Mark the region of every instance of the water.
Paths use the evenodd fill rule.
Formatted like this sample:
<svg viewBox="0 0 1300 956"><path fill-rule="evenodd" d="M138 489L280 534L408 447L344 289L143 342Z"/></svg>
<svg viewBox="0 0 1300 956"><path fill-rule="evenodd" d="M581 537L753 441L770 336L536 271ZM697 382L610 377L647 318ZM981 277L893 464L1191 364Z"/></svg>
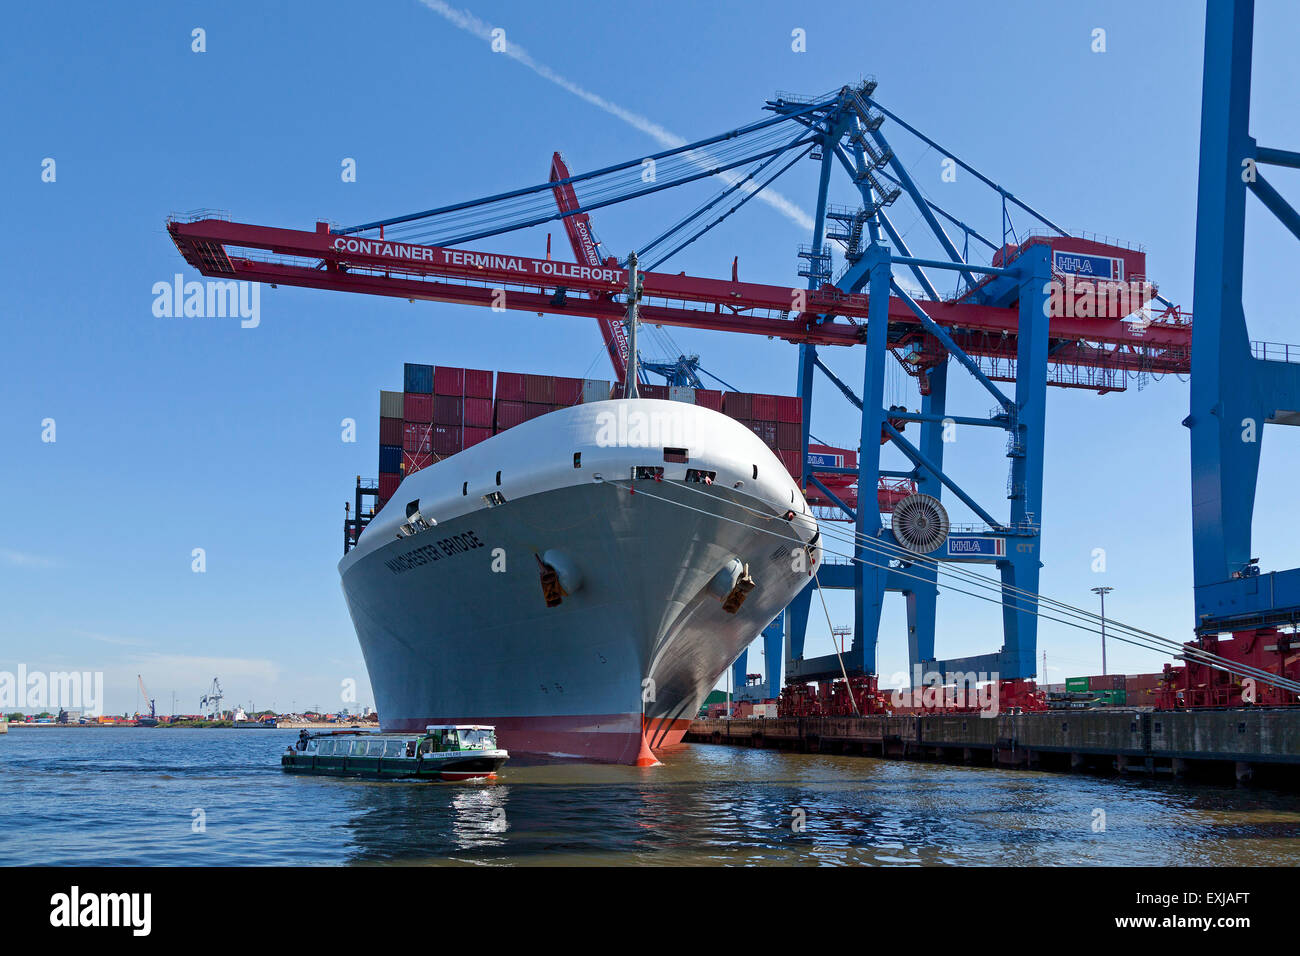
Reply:
<svg viewBox="0 0 1300 956"><path fill-rule="evenodd" d="M1300 862L1300 797L1278 791L977 768L695 745L678 749L658 768L510 762L496 783L377 782L284 774L278 756L297 731L112 729L17 729L0 738L0 860L9 865L492 864L782 864L1293 865ZM804 832L792 831L792 809L807 815ZM1105 832L1093 832L1098 809L1105 814Z"/></svg>

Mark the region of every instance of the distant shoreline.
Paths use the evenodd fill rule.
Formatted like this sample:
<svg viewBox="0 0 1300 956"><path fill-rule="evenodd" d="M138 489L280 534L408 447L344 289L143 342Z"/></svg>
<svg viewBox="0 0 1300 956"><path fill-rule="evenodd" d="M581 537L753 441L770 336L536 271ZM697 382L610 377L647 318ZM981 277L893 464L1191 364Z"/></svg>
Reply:
<svg viewBox="0 0 1300 956"><path fill-rule="evenodd" d="M208 729L255 730L278 729L341 730L379 730L379 725L366 723L352 724L316 722L278 722L271 726L262 726L260 722L242 721L237 724L226 722L205 725L188 723L164 724L142 728L137 725L124 724L36 723L14 722L7 723L7 728L118 729Z"/></svg>

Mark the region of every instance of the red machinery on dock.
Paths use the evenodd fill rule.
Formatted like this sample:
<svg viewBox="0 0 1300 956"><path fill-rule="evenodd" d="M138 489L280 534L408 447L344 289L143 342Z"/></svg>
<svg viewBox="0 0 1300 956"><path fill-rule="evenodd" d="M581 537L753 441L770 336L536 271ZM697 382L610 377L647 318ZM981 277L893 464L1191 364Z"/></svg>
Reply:
<svg viewBox="0 0 1300 956"><path fill-rule="evenodd" d="M1203 662L1198 652L1209 654L1292 681L1300 681L1300 638L1294 633L1284 633L1275 627L1264 627L1228 635L1207 635L1187 644L1182 666L1166 663L1156 696L1158 710L1173 710L1201 708L1256 706L1275 707L1300 705L1300 695L1283 687L1252 678L1239 676Z"/></svg>
<svg viewBox="0 0 1300 956"><path fill-rule="evenodd" d="M903 693L904 705L895 705L895 691L879 690L877 675L862 675L814 684L802 683L787 684L781 693L778 703L778 717L845 717L906 714L975 713L983 711L979 702L968 695L959 696L956 686L925 688ZM999 682L996 703L997 712L1040 712L1048 709L1045 696L1032 680L1006 680Z"/></svg>

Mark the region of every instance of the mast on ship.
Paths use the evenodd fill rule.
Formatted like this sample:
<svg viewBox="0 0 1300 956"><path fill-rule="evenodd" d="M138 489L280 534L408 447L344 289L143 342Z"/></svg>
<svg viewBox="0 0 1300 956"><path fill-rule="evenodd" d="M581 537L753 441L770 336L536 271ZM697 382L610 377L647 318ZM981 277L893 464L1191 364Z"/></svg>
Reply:
<svg viewBox="0 0 1300 956"><path fill-rule="evenodd" d="M639 399L638 387L639 365L637 339L638 317L638 304L641 293L641 283L638 271L638 259L634 250L628 256L628 306L626 322L629 332L627 378L624 398Z"/></svg>

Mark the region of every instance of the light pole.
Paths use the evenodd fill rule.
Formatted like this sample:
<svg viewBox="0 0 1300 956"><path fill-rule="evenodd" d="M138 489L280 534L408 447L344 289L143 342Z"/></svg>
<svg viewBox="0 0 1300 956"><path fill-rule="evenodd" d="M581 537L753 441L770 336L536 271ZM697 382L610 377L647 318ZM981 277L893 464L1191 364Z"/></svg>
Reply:
<svg viewBox="0 0 1300 956"><path fill-rule="evenodd" d="M1102 676L1107 676L1105 633L1105 595L1113 591L1114 587L1104 586L1091 588L1092 592L1100 596L1101 604L1101 638L1102 660Z"/></svg>

